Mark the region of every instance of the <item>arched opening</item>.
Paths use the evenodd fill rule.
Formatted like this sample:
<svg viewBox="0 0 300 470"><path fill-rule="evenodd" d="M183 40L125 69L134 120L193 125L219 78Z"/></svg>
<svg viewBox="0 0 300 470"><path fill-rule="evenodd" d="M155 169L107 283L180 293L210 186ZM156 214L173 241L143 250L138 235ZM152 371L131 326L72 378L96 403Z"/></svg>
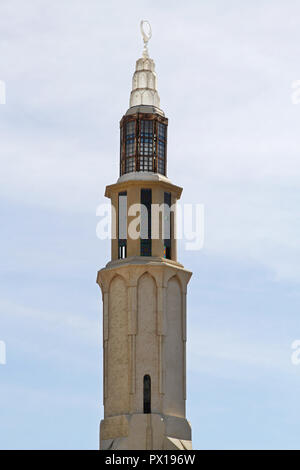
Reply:
<svg viewBox="0 0 300 470"><path fill-rule="evenodd" d="M151 413L151 379L149 375L145 375L143 381L144 401L144 413L149 414Z"/></svg>

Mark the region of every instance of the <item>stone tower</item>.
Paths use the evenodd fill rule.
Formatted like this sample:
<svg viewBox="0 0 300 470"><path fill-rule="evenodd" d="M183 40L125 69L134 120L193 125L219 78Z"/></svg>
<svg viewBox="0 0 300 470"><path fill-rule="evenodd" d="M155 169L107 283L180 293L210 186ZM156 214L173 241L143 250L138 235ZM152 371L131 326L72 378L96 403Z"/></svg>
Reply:
<svg viewBox="0 0 300 470"><path fill-rule="evenodd" d="M112 226L111 261L98 273L97 282L101 288L103 301L103 385L104 417L100 425L100 449L116 449L131 450L146 449L161 450L192 449L191 428L185 414L186 388L186 292L191 273L178 263L175 232L176 202L181 196L182 188L173 185L166 175L167 159L167 131L168 121L160 107L154 61L148 56L147 43L151 35L151 28L145 33L145 22L141 22L141 27L145 45L142 58L138 59L133 77L130 106L120 123L120 176L116 183L106 187L105 195L112 200Z"/></svg>

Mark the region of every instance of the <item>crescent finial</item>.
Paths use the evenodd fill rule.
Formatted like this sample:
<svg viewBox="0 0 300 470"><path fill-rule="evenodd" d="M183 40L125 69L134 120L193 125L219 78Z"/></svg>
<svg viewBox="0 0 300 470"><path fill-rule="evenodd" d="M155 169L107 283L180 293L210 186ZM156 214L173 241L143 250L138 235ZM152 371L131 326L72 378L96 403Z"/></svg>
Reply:
<svg viewBox="0 0 300 470"><path fill-rule="evenodd" d="M144 43L143 57L145 58L149 57L148 52L148 43L152 36L152 30L149 21L145 20L141 20L140 24L140 28Z"/></svg>

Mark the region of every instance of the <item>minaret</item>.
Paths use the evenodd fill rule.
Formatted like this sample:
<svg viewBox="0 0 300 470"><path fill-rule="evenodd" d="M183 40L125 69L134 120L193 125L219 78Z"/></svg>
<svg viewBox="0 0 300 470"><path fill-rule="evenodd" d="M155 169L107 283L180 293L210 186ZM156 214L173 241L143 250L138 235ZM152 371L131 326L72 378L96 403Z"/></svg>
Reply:
<svg viewBox="0 0 300 470"><path fill-rule="evenodd" d="M116 183L106 187L105 195L112 200L112 217L111 261L98 274L97 282L101 288L103 301L103 387L104 417L100 426L100 449L147 450L166 450L191 449L191 427L186 418L185 406L186 396L186 292L191 273L178 262L175 233L176 202L181 196L182 188L174 185L167 177L167 131L168 121L160 107L154 61L149 57L147 44L152 34L149 22L141 21L141 29L144 41L143 57L138 59L133 77L129 109L120 121L120 176Z"/></svg>

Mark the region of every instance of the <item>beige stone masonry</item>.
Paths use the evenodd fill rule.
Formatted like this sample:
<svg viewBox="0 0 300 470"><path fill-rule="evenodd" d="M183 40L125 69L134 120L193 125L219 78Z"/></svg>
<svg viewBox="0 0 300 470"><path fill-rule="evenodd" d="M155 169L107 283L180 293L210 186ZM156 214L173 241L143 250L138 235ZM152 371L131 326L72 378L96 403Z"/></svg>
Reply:
<svg viewBox="0 0 300 470"><path fill-rule="evenodd" d="M104 419L101 423L101 448L135 449L154 448L158 449L180 447L183 441L190 441L190 427L185 418L186 380L185 354L186 342L186 292L191 273L183 268L179 263L159 257L147 257L147 261L139 257L131 257L123 260L113 261L98 273L97 281L102 291L103 305L104 397ZM143 378L146 374L151 376L151 414L143 414Z"/></svg>

